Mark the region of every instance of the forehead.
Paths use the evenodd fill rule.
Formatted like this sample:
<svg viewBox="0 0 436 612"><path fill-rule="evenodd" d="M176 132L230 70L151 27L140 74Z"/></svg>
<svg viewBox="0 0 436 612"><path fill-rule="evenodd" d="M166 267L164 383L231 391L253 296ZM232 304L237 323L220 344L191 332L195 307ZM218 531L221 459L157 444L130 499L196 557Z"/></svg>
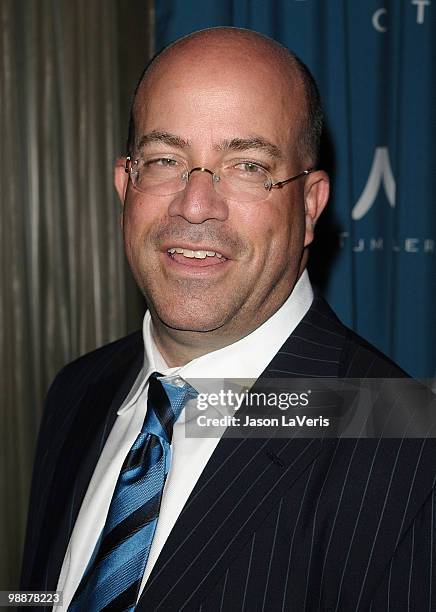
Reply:
<svg viewBox="0 0 436 612"><path fill-rule="evenodd" d="M171 132L195 143L200 140L203 145L216 146L220 141L235 138L247 138L255 134L267 139L283 149L289 148L296 137L302 109L302 91L298 80L284 61L270 53L265 53L246 44L222 45L217 44L202 49L194 47L173 51L158 61L141 84L135 101L134 114L137 137L154 130Z"/></svg>

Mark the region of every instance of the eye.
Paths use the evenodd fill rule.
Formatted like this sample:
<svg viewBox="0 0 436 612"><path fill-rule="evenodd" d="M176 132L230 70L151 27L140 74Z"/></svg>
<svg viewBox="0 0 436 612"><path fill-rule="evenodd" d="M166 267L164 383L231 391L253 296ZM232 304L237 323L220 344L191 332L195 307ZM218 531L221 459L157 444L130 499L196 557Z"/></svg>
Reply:
<svg viewBox="0 0 436 612"><path fill-rule="evenodd" d="M248 161L242 161L234 166L234 168L248 174L254 174L258 173L262 174L266 171L263 167L256 163Z"/></svg>
<svg viewBox="0 0 436 612"><path fill-rule="evenodd" d="M177 166L179 162L175 159L171 158L162 157L160 158L156 158L148 159L144 160L144 165L147 167L151 167L155 166L164 168L168 168L177 167Z"/></svg>

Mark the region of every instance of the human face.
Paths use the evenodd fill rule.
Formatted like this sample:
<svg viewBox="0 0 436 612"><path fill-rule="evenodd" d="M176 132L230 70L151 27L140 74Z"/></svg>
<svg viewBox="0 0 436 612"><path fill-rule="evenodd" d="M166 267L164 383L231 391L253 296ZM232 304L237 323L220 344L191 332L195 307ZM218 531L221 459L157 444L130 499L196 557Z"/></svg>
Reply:
<svg viewBox="0 0 436 612"><path fill-rule="evenodd" d="M265 194L264 200L253 203L225 200L214 191L210 173L193 172L185 191L169 196L156 196L138 192L119 170L118 189L124 202L123 225L125 248L130 266L150 308L155 325L187 332L206 332L222 339L222 346L247 335L275 312L289 295L301 270L304 245L311 241L311 228L307 228L307 194L320 179L313 175ZM146 141L137 154L182 157L190 168L204 167L214 170L222 163L235 159L250 160L267 168L276 180L303 171L294 144L298 130L300 95L296 87L290 99L288 89L261 58L226 61L222 53L203 55L201 63L186 56L166 59L140 88L136 106L136 124L137 142ZM199 259L188 257L190 251L206 251L220 254ZM252 143L253 139L270 144L261 147ZM168 253L173 248L187 249L182 253Z"/></svg>

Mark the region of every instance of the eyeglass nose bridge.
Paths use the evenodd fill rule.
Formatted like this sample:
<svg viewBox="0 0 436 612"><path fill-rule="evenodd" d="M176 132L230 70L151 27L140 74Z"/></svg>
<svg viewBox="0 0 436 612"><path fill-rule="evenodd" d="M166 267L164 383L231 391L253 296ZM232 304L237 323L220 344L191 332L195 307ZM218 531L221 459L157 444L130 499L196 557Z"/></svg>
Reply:
<svg viewBox="0 0 436 612"><path fill-rule="evenodd" d="M187 184L192 173L197 171L209 173L212 177L212 180L213 184L219 182L220 178L216 173L209 169L204 167L195 167L190 170L185 172L183 178Z"/></svg>

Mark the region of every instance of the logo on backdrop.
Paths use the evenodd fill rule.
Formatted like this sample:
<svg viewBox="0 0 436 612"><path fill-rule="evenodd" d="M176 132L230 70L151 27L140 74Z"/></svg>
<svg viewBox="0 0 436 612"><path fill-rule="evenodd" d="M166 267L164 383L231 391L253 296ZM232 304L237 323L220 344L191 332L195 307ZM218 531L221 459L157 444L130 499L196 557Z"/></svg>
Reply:
<svg viewBox="0 0 436 612"><path fill-rule="evenodd" d="M373 13L372 18L372 24L375 30L381 33L385 33L388 29L388 23L387 25L388 16L388 12L387 8L383 7L378 9ZM420 25L424 24L425 20L428 15L426 8L431 6L431 0L410 0L411 7L414 8L416 7L416 23Z"/></svg>
<svg viewBox="0 0 436 612"><path fill-rule="evenodd" d="M351 214L353 220L360 220L370 210L374 203L381 186L383 186L387 199L391 207L395 208L395 203L396 185L391 166L387 147L376 147L373 160L367 183L361 195L354 207Z"/></svg>
<svg viewBox="0 0 436 612"><path fill-rule="evenodd" d="M352 221L360 221L372 208L381 189L384 193L387 203L391 208L395 208L396 190L396 184L390 161L388 147L377 147L374 152L372 163L366 183L360 196L351 212ZM371 252L389 249L395 252L433 254L435 250L435 239L428 237L404 236L396 240L382 235L357 237L354 230L352 244L350 238L350 232L340 232L339 237L340 248L349 247L356 253L369 251ZM377 201L382 203L382 197Z"/></svg>

